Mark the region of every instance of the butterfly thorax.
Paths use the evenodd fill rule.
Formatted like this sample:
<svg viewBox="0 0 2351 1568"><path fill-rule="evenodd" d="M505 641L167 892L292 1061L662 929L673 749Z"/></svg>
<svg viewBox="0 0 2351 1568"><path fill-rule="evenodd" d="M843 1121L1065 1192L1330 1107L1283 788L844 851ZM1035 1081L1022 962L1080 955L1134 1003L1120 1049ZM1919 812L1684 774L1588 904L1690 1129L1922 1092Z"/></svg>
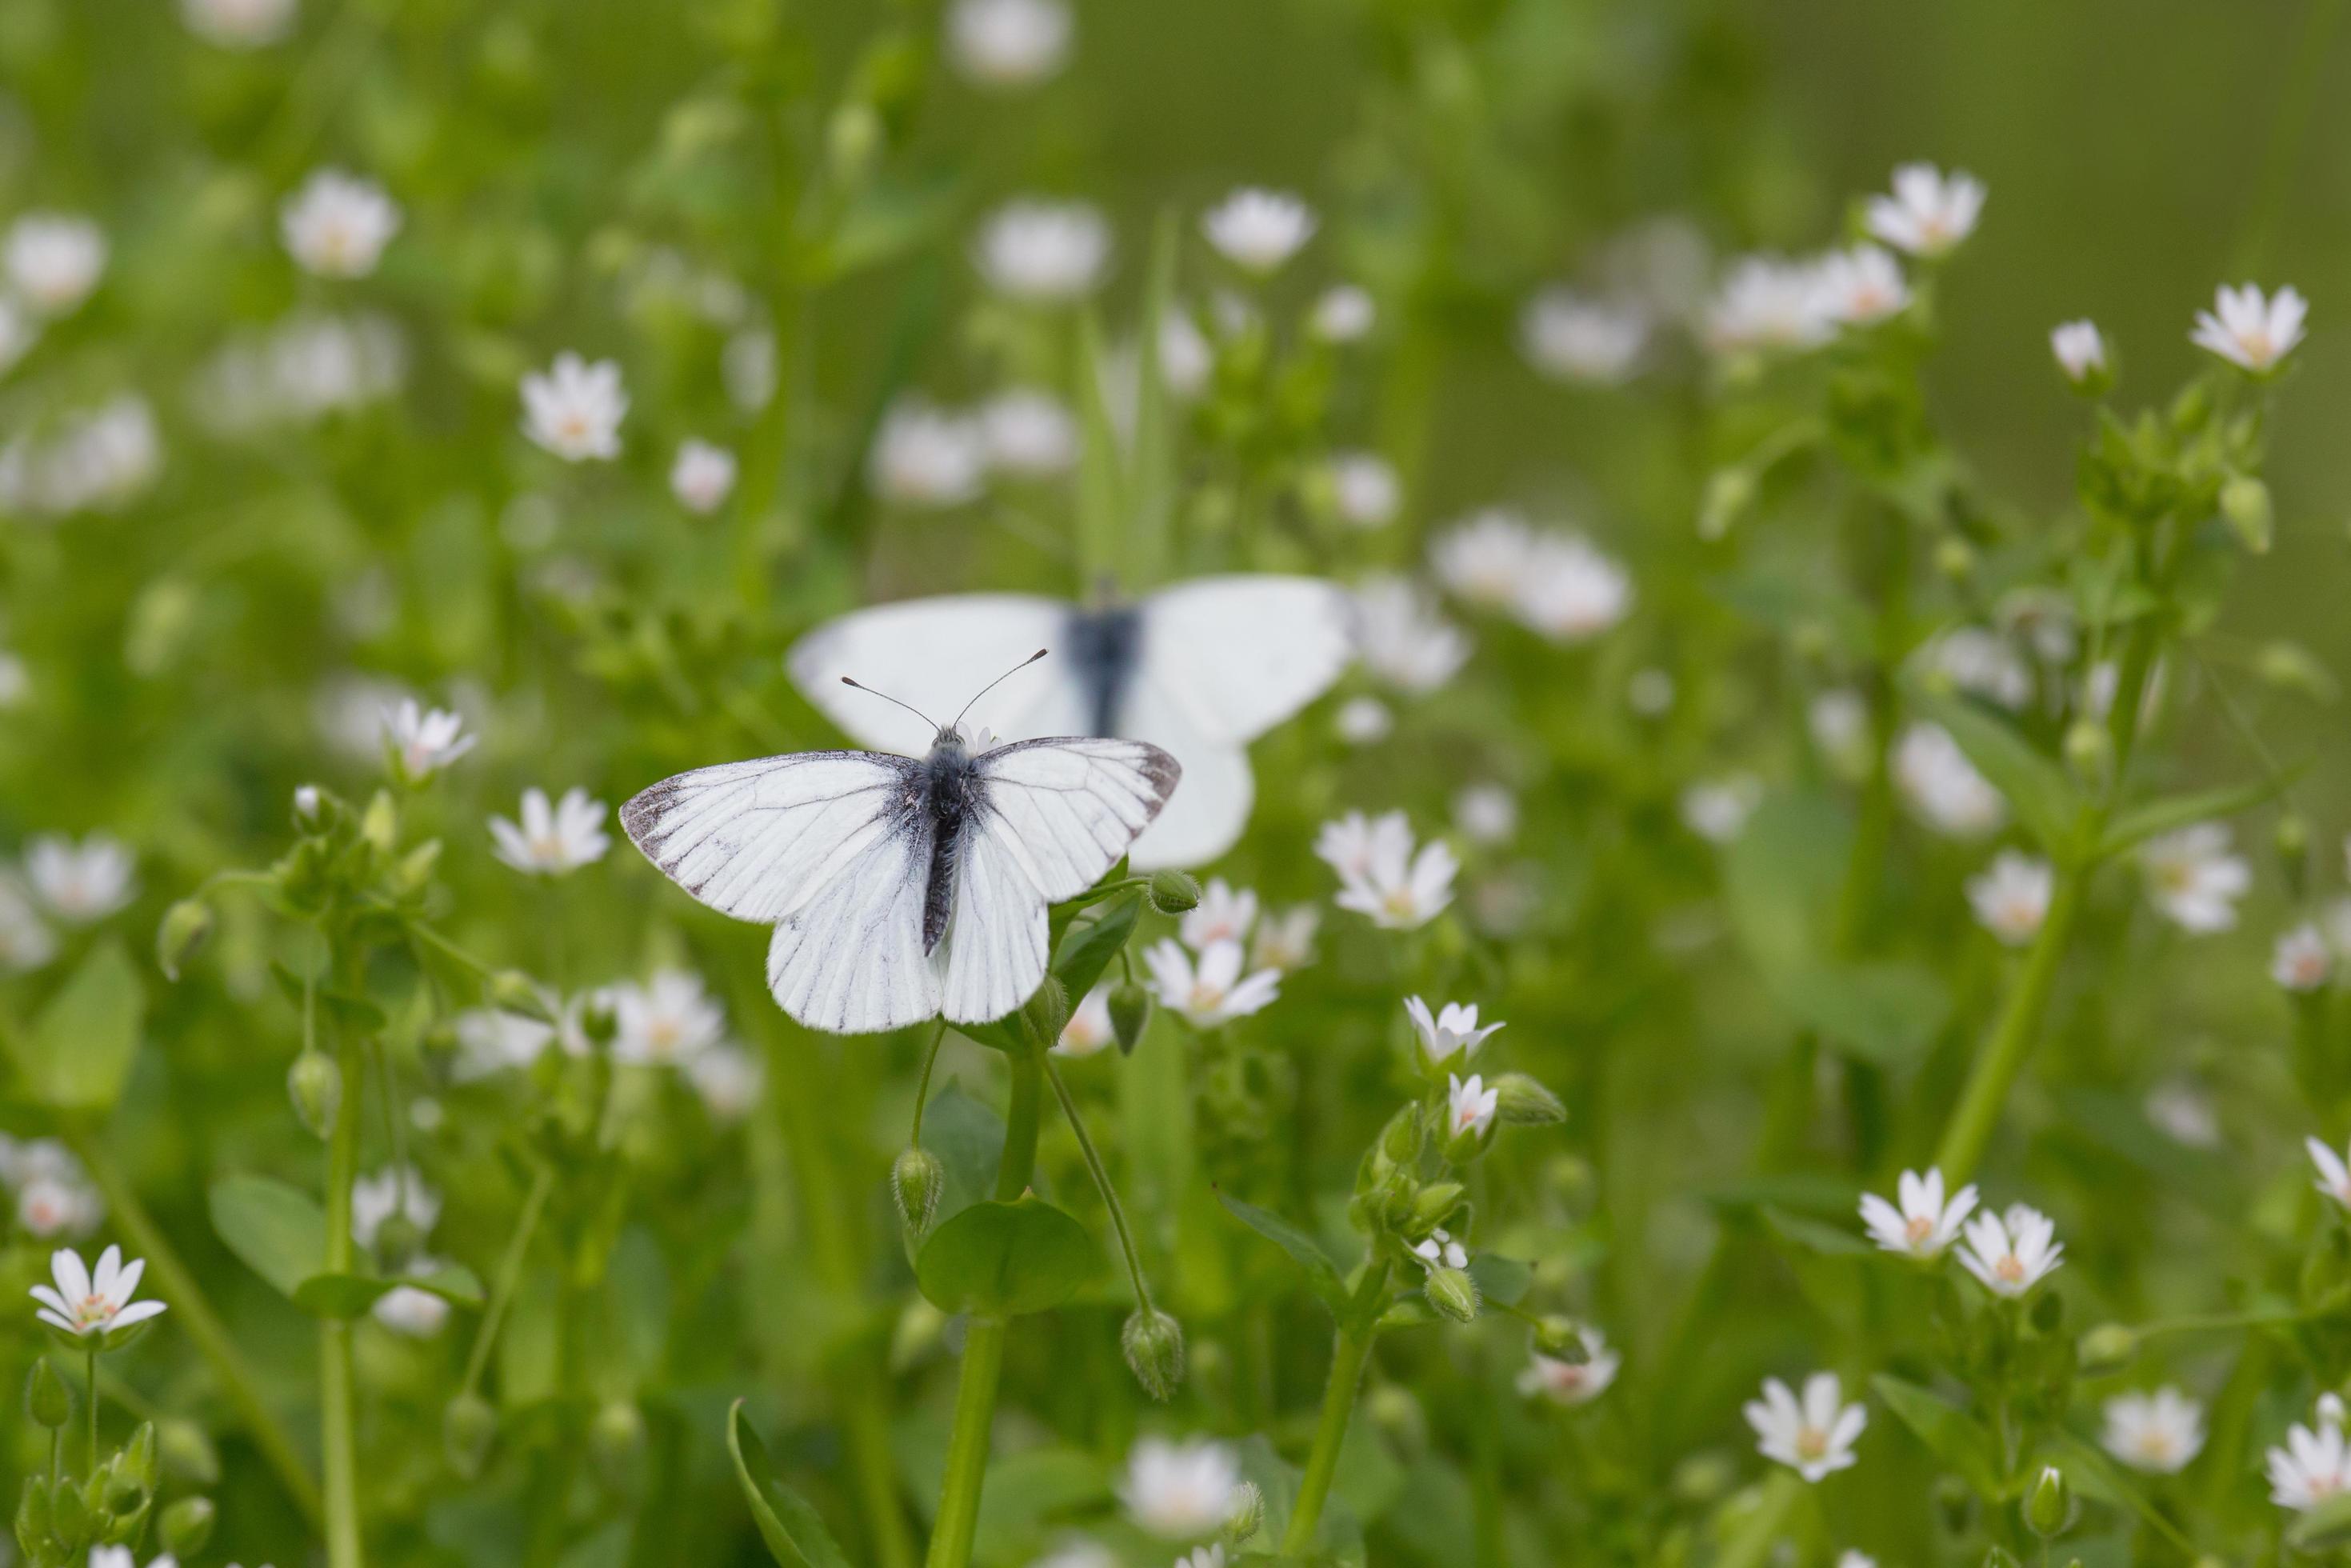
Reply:
<svg viewBox="0 0 2351 1568"><path fill-rule="evenodd" d="M931 848L923 913L924 951L932 954L945 936L952 917L956 874L968 823L981 801L983 791L976 762L957 733L942 729L925 759L921 773L922 808L928 823Z"/></svg>
<svg viewBox="0 0 2351 1568"><path fill-rule="evenodd" d="M1106 603L1072 612L1065 631L1065 652L1084 696L1090 734L1109 737L1119 732L1118 717L1143 653L1144 623L1140 609L1131 604Z"/></svg>

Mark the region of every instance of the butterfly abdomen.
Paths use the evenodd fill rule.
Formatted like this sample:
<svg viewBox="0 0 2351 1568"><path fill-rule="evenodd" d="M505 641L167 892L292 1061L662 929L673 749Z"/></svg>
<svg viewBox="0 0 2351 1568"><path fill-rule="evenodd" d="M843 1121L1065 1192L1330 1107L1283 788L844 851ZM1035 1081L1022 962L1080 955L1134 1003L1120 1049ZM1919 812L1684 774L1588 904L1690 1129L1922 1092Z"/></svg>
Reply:
<svg viewBox="0 0 2351 1568"><path fill-rule="evenodd" d="M966 831L978 804L983 789L972 759L959 741L943 739L927 757L923 783L931 831L931 850L923 911L924 953L934 953L947 932L954 912L954 891Z"/></svg>
<svg viewBox="0 0 2351 1568"><path fill-rule="evenodd" d="M1108 737L1119 733L1119 716L1141 657L1144 630L1142 613L1130 604L1073 612L1065 630L1065 644L1076 680L1084 693L1090 734Z"/></svg>

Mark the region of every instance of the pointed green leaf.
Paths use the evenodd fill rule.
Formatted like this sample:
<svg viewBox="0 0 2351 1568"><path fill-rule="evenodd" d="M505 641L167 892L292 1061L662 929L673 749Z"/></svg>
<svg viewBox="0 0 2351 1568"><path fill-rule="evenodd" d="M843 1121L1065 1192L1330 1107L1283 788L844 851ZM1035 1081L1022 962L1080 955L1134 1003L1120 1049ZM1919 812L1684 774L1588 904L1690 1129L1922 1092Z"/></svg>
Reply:
<svg viewBox="0 0 2351 1568"><path fill-rule="evenodd" d="M143 991L136 970L119 940L109 936L94 947L41 1010L27 1031L16 1037L17 1067L32 1097L57 1110L99 1112L110 1108L120 1093L135 1055L143 1016Z"/></svg>
<svg viewBox="0 0 2351 1568"><path fill-rule="evenodd" d="M1091 915L1073 920L1059 944L1051 968L1066 988L1071 1008L1075 1008L1096 984L1132 936L1139 921L1143 900L1140 893L1134 893L1096 908Z"/></svg>
<svg viewBox="0 0 2351 1568"><path fill-rule="evenodd" d="M2295 781L2306 769L2306 763L2281 770L2266 779L2140 802L2118 811L2098 838L2097 852L2101 858L2121 854L2147 839L2202 821L2225 819L2273 799Z"/></svg>
<svg viewBox="0 0 2351 1568"><path fill-rule="evenodd" d="M1998 1500L2002 1492L2000 1464L1991 1434L1963 1409L1927 1388L1882 1374L1873 1379L1873 1385L1884 1404L1944 1463L1984 1500Z"/></svg>
<svg viewBox="0 0 2351 1568"><path fill-rule="evenodd" d="M740 1398L730 1407L726 1437L739 1483L763 1542L779 1568L851 1568L851 1563L812 1506L776 1476L764 1445L745 1414Z"/></svg>
<svg viewBox="0 0 2351 1568"><path fill-rule="evenodd" d="M1279 1216L1238 1199L1218 1188L1216 1195L1228 1211L1248 1227L1282 1249L1305 1270L1310 1288L1334 1313L1343 1315L1348 1304L1348 1292L1335 1263L1311 1235Z"/></svg>
<svg viewBox="0 0 2351 1568"><path fill-rule="evenodd" d="M209 1192L209 1207L214 1229L232 1251L284 1295L292 1300L306 1281L322 1273L327 1224L321 1208L308 1194L275 1178L248 1175L223 1177Z"/></svg>
<svg viewBox="0 0 2351 1568"><path fill-rule="evenodd" d="M1969 759L2002 795L2019 821L2053 859L2072 859L2082 800L2060 764L2038 749L2009 722L1966 700L1935 694L1917 694L1913 698L1920 714L1947 730Z"/></svg>

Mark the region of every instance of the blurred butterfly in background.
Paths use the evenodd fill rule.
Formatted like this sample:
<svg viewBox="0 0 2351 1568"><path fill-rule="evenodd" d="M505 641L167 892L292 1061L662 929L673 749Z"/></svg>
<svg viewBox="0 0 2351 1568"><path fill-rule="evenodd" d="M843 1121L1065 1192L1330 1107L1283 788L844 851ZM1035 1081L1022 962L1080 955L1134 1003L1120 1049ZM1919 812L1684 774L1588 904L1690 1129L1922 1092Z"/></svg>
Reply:
<svg viewBox="0 0 2351 1568"><path fill-rule="evenodd" d="M1137 870L1201 865L1228 851L1247 826L1255 791L1246 746L1324 693L1341 674L1353 651L1348 600L1337 586L1314 578L1228 574L1177 583L1132 602L1092 607L1040 596L987 593L920 599L851 612L809 632L787 654L787 670L807 698L862 745L906 745L912 725L901 716L848 695L836 678L852 671L921 707L946 708L967 685L970 669L999 667L1041 643L1056 654L1043 679L1019 682L975 704L975 721L1008 738L1077 735L1130 737L1161 747L1180 764L1186 787L1131 849Z"/></svg>
<svg viewBox="0 0 2351 1568"><path fill-rule="evenodd" d="M732 916L775 926L768 964L768 987L784 1011L804 1026L840 1033L883 1032L943 1013L951 1023L981 1023L1005 1016L1028 999L1047 974L1049 906L1092 887L1165 807L1183 769L1164 749L1138 741L1076 737L973 746L958 717L935 731L925 757L846 750L802 753L699 768L653 784L622 807L622 826L646 857L700 902Z"/></svg>

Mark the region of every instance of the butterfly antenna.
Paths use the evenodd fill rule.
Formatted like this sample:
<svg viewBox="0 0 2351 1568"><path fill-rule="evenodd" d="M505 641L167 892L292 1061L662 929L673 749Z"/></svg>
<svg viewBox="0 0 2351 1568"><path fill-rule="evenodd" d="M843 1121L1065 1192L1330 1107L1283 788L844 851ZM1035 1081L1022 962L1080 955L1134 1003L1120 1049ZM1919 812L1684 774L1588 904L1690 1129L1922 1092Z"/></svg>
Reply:
<svg viewBox="0 0 2351 1568"><path fill-rule="evenodd" d="M963 718L978 700L1012 675L1047 656L1048 649L1040 649L992 681L964 706L951 728L959 727Z"/></svg>
<svg viewBox="0 0 2351 1568"><path fill-rule="evenodd" d="M840 676L842 685L880 698L901 707L911 713L936 730L938 727L918 709L901 700L860 683L848 675Z"/></svg>

